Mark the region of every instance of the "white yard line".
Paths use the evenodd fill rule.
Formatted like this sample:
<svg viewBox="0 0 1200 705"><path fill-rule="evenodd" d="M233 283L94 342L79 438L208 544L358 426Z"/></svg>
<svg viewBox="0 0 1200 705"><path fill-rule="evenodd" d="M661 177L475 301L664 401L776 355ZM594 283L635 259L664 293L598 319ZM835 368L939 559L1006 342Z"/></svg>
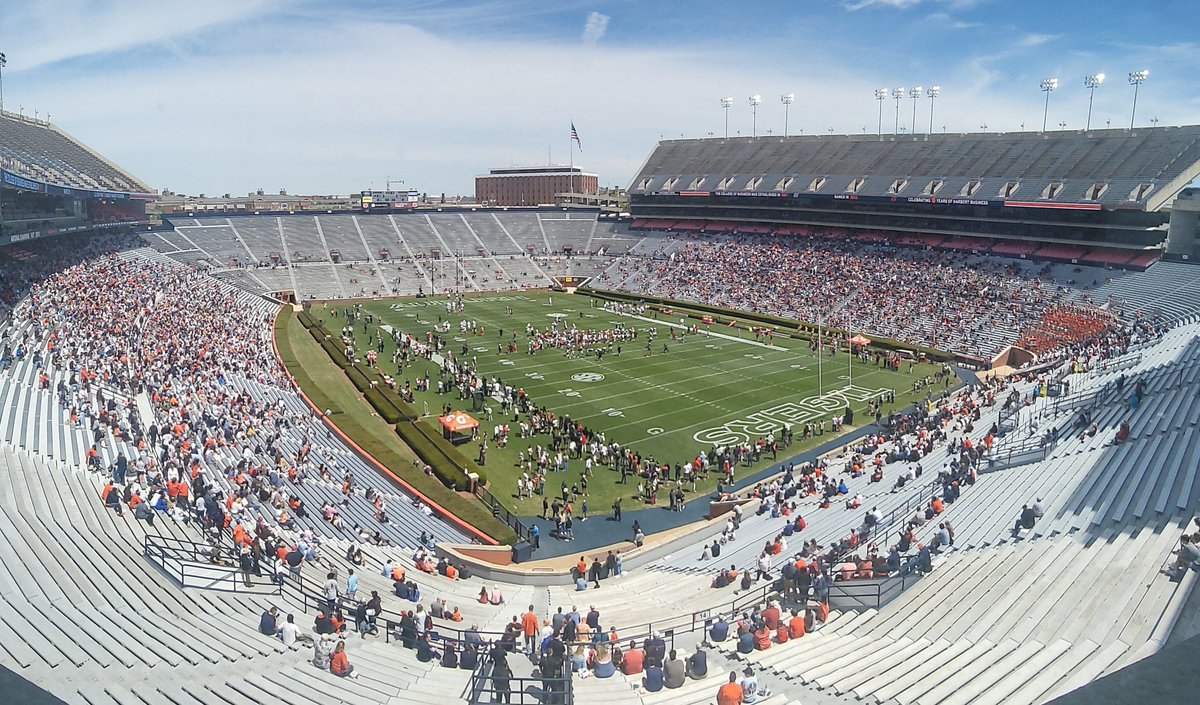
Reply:
<svg viewBox="0 0 1200 705"><path fill-rule="evenodd" d="M767 344L708 330L700 329L700 334L755 346L772 350L787 351L787 349L771 344ZM640 320L654 324L659 324L681 329L686 329L685 325L664 320L647 318L643 316L613 311L607 311L605 312Z"/></svg>

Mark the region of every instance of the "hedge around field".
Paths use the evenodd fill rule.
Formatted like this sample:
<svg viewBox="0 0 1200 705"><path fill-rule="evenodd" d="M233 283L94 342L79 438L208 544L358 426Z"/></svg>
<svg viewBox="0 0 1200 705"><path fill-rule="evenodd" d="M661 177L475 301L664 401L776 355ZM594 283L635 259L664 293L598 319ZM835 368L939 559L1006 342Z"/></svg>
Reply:
<svg viewBox="0 0 1200 705"><path fill-rule="evenodd" d="M599 299L623 303L638 303L650 305L662 305L679 309L679 313L699 320L702 316L694 312L723 317L727 320L714 323L727 323L731 320L766 324L785 332L792 338L811 340L816 337L817 325L767 314L739 311L697 302L688 302L649 296L643 296L601 289L580 289L579 293ZM886 338L873 338L870 346L886 350L907 351L924 354L927 359L939 361L961 361L978 364L980 360ZM839 336L848 335L847 331L835 328L824 328L824 336Z"/></svg>
<svg viewBox="0 0 1200 705"><path fill-rule="evenodd" d="M459 492L466 488L467 481L467 471L450 461L427 434L422 431L420 421L396 423L396 433L429 467L437 479L449 488ZM479 481L483 485L486 479L481 473Z"/></svg>
<svg viewBox="0 0 1200 705"><path fill-rule="evenodd" d="M414 423L419 432L426 436L433 445L446 460L457 469L464 473L474 473L478 475L480 483L486 485L487 479L485 471L476 463L463 454L455 445L448 440L436 429L421 420Z"/></svg>
<svg viewBox="0 0 1200 705"><path fill-rule="evenodd" d="M481 485L487 485L487 477L484 471L435 430L420 421L416 409L385 384L381 374L374 369L353 365L336 346L321 323L315 322L309 331L333 361L341 367L348 380L363 394L364 398L386 422L396 426L397 433L446 486L458 490L465 488L468 472L477 474Z"/></svg>

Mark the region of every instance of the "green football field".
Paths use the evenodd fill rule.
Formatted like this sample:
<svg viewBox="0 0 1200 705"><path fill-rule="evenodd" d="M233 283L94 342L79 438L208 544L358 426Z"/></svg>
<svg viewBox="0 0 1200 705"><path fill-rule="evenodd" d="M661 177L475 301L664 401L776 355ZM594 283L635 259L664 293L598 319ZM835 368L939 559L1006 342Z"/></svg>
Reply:
<svg viewBox="0 0 1200 705"><path fill-rule="evenodd" d="M790 424L797 438L779 460L833 438L830 432L806 441L800 438L805 423L827 421L849 406L855 411L855 426L867 422L864 411L869 402L894 389L896 402L884 405L883 413L904 408L925 395L911 392L914 379L934 374L934 364L917 364L910 374L906 362L897 373L855 360L843 353L817 360L804 341L777 336L759 341L745 326L700 325L700 333L686 334L679 315L646 312L642 317L604 311L603 302L584 295L534 292L467 297L462 315L449 315L445 298L382 300L362 305L375 319L365 334L361 322L355 328L360 350L373 349L369 338L381 325L422 339L439 324L450 323L443 354L452 353L460 362L473 357L480 373L526 391L536 405L569 417L661 464L683 462L712 447L753 441ZM637 340L618 343L600 360L594 355L578 356L550 347L529 355L526 326L547 329L556 322L562 328L605 330L637 328ZM518 452L535 443L548 443L548 436L519 439L516 424L510 424L510 444L504 449L489 441L486 467L493 493L527 516L541 513L541 498L517 500ZM615 498L622 495L626 509L636 509L636 484L620 485L618 472L602 467L594 470L589 490L589 508L594 513L606 512ZM437 416L446 404L470 412L456 394L436 394L437 366L421 361L405 370L399 378L415 381L427 372L436 385L428 393L416 393L416 409ZM560 482L575 483L583 469L583 460L572 460L568 473L548 476L548 495L558 492ZM495 417L490 423L485 412L475 413L484 434L503 421L498 401L488 400ZM396 375L389 335L378 365L384 373ZM313 313L322 318L345 309L348 303L317 304ZM463 453L476 460L480 444L472 442L462 446ZM471 321L484 332L460 331L460 321ZM497 347L512 342L516 332L516 353ZM705 492L715 486L715 474L698 491ZM648 355L646 347L652 330L658 331ZM768 453L755 469L773 464ZM330 328L339 329L345 323L335 319ZM738 468L739 479L749 470Z"/></svg>

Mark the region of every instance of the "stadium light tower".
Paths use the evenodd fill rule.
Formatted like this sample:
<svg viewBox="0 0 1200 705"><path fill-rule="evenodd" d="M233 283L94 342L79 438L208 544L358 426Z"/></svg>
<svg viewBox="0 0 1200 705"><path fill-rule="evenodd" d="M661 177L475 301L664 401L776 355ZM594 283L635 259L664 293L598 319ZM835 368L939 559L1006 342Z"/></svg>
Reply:
<svg viewBox="0 0 1200 705"><path fill-rule="evenodd" d="M756 126L757 107L762 103L762 97L756 94L749 97L748 101L752 109L752 137L757 137Z"/></svg>
<svg viewBox="0 0 1200 705"><path fill-rule="evenodd" d="M6 64L6 57L4 53L0 53L0 111L4 110L3 109L3 91L2 74L3 68Z"/></svg>
<svg viewBox="0 0 1200 705"><path fill-rule="evenodd" d="M1046 132L1046 127L1048 112L1048 104L1050 96L1050 93L1057 89L1058 85L1058 78L1050 78L1041 81L1040 86L1041 90L1045 93L1045 105L1044 110L1042 132Z"/></svg>
<svg viewBox="0 0 1200 705"><path fill-rule="evenodd" d="M912 134L916 135L915 126L915 122L917 107L917 101L922 95L923 91L923 87L919 86L915 86L909 90L909 97L912 98L913 103L912 120Z"/></svg>
<svg viewBox="0 0 1200 705"><path fill-rule="evenodd" d="M928 134L932 134L933 130L934 106L934 100L940 95L940 86L935 85L928 88L926 94L930 100L930 117Z"/></svg>
<svg viewBox="0 0 1200 705"><path fill-rule="evenodd" d="M728 140L728 124L729 110L734 103L734 99L731 97L723 97L720 102L725 112L725 139Z"/></svg>
<svg viewBox="0 0 1200 705"><path fill-rule="evenodd" d="M878 135L879 139L882 140L882 113L883 101L888 97L889 91L885 88L875 89L875 97L878 102L879 106Z"/></svg>
<svg viewBox="0 0 1200 705"><path fill-rule="evenodd" d="M892 96L895 100L896 114L894 134L899 134L899 108L901 99L905 96L905 87L899 87L893 90Z"/></svg>
<svg viewBox="0 0 1200 705"><path fill-rule="evenodd" d="M1105 81L1105 74L1101 73L1097 73L1084 77L1084 84L1089 90L1089 104L1087 120L1085 127L1085 131L1090 130L1090 122L1095 88Z"/></svg>
<svg viewBox="0 0 1200 705"><path fill-rule="evenodd" d="M780 99L785 108L784 138L788 137L788 119L790 106L795 100L795 94L791 93L781 95Z"/></svg>
<svg viewBox="0 0 1200 705"><path fill-rule="evenodd" d="M1140 85L1147 80L1149 73L1148 69L1143 69L1128 74L1128 81L1134 87L1133 108L1132 106L1130 129L1134 129L1134 121L1136 114L1136 110L1138 91Z"/></svg>

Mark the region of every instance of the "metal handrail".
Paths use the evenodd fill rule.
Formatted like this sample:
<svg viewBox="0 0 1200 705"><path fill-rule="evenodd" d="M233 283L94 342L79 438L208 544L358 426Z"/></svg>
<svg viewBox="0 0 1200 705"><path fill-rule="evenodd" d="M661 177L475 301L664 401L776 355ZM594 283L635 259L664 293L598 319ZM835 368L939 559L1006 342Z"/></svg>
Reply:
<svg viewBox="0 0 1200 705"><path fill-rule="evenodd" d="M212 550L212 545L168 537L147 535L143 542L143 556L161 566L184 587L210 588L210 584L190 585L183 581L184 577L202 577L197 573L211 567L206 555ZM223 585L228 579L242 584L233 586L233 591L270 586L273 594L294 599L301 605L302 612L307 613L310 609L323 608L328 602L316 583L304 580L303 573L297 577L287 576L282 585L271 581L255 580L252 575L249 588L244 584L243 575L238 567L223 567L227 578L209 583ZM465 643L468 630L436 624L435 632L440 639L456 643ZM389 634L385 634L385 640L390 640L390 629L398 626L401 618L399 611L384 608L376 617L379 622L383 622ZM476 631L484 641L501 638L504 632ZM339 604L344 610L351 606L343 595L339 600Z"/></svg>
<svg viewBox="0 0 1200 705"><path fill-rule="evenodd" d="M497 695L503 694L507 696L503 701L518 705L574 705L573 680L569 661L565 666L565 676L553 678L509 677L507 689L499 690L494 687L492 663L487 659L481 659L480 665L472 673L467 690L467 702L473 704L499 702Z"/></svg>
<svg viewBox="0 0 1200 705"><path fill-rule="evenodd" d="M187 587L264 594L264 587L267 594L282 595L282 586L272 581L263 581L242 571L239 566L213 563L210 556L214 546L167 537L146 535L143 541L143 556L161 569L170 577L177 581L181 587Z"/></svg>

